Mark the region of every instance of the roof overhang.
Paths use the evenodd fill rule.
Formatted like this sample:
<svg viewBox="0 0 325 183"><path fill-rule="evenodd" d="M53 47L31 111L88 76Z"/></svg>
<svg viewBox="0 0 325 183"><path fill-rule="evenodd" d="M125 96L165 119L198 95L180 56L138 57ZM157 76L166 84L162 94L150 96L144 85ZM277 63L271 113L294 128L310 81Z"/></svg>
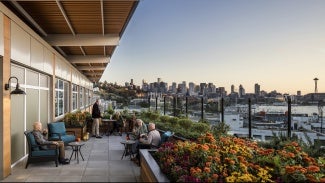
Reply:
<svg viewBox="0 0 325 183"><path fill-rule="evenodd" d="M99 81L113 54L138 4L140 0L50 0L14 0L10 1L0 1L11 10L55 49L92 82L97 82Z"/></svg>

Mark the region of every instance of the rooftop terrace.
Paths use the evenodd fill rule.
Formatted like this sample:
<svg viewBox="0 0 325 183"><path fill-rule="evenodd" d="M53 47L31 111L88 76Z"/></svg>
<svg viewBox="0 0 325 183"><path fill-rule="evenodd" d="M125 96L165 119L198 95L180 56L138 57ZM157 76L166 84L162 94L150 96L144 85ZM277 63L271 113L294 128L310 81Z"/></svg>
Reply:
<svg viewBox="0 0 325 183"><path fill-rule="evenodd" d="M56 167L54 162L46 162L31 164L25 170L26 158L17 165L13 167L11 175L0 182L141 182L140 177L140 167L138 166L127 157L125 157L121 160L124 149L124 145L119 142L126 138L124 133L122 136L105 136L101 139L94 138L90 138L81 149L84 160L79 156L79 165L73 156L69 165L60 165ZM72 147L66 147L66 158L70 158L72 151Z"/></svg>

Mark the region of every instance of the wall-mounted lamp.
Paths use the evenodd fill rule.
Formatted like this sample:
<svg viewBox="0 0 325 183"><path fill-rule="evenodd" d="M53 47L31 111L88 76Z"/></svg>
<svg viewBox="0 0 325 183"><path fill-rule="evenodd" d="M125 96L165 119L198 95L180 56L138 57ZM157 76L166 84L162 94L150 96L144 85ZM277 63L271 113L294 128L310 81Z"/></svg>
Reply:
<svg viewBox="0 0 325 183"><path fill-rule="evenodd" d="M9 90L10 86L10 80L13 78L15 78L17 80L16 89L12 91L11 91L10 95L15 94L22 94L26 95L26 93L22 90L19 88L18 78L17 77L10 77L7 84L5 84L5 90Z"/></svg>

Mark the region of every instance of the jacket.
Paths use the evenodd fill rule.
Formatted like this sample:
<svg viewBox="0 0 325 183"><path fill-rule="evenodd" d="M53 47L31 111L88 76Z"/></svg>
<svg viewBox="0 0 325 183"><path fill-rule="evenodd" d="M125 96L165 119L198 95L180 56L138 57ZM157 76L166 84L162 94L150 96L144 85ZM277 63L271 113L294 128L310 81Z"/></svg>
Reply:
<svg viewBox="0 0 325 183"><path fill-rule="evenodd" d="M99 107L97 103L96 102L93 106L92 111L92 118L101 118L101 115Z"/></svg>

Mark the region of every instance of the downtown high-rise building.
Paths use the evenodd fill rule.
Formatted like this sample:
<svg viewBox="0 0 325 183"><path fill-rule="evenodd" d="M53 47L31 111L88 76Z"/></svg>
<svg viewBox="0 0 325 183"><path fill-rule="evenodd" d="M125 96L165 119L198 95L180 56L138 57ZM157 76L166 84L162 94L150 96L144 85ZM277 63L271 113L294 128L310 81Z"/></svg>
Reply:
<svg viewBox="0 0 325 183"><path fill-rule="evenodd" d="M254 87L255 95L256 96L260 96L260 91L261 93L260 89L260 86L257 82Z"/></svg>
<svg viewBox="0 0 325 183"><path fill-rule="evenodd" d="M195 84L193 82L189 82L189 94L190 96L194 95Z"/></svg>
<svg viewBox="0 0 325 183"><path fill-rule="evenodd" d="M241 84L240 83L239 90L239 98L242 98L245 94L245 90Z"/></svg>
<svg viewBox="0 0 325 183"><path fill-rule="evenodd" d="M235 93L235 86L233 85L231 85L231 94Z"/></svg>

